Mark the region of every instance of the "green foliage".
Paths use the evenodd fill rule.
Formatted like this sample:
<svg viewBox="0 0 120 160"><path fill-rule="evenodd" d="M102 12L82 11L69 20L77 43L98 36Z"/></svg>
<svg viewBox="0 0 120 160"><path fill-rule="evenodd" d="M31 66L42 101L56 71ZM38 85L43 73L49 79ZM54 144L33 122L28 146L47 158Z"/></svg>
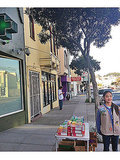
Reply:
<svg viewBox="0 0 120 160"><path fill-rule="evenodd" d="M76 71L74 72L79 75L82 75L83 71L88 71L88 65L85 60L83 56L79 56L81 57L75 58L73 59L70 65L70 68ZM100 69L100 62L97 61L93 59L94 58L90 56L90 61L92 66L94 70L95 71L101 70Z"/></svg>
<svg viewBox="0 0 120 160"><path fill-rule="evenodd" d="M79 51L86 55L89 53L90 44L92 43L98 47L102 47L103 46L108 42L111 37L110 33L111 29L111 25L118 25L120 19L120 15L119 8L30 8L29 12L28 9L26 12L31 15L32 15L36 22L40 24L42 28L41 34L39 34L40 40L43 44L44 43L50 38L49 36L49 32L47 35L45 32L50 29L50 25L56 26L55 27L56 32L52 32L56 37L57 41L57 45L60 46L60 45L69 49L71 54L77 56ZM84 40L83 45L84 45L82 48L82 40Z"/></svg>
<svg viewBox="0 0 120 160"><path fill-rule="evenodd" d="M88 97L85 101L85 103L89 103Z"/></svg>

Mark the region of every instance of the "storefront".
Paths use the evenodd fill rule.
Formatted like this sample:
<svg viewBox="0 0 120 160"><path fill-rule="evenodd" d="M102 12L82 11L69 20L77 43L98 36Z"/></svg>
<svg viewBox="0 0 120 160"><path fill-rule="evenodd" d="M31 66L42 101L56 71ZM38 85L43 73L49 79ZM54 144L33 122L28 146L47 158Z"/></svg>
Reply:
<svg viewBox="0 0 120 160"><path fill-rule="evenodd" d="M27 122L27 117L25 114L25 90L24 71L23 60L7 56L2 56L4 55L0 54L0 125L1 123L0 131L5 129L13 127L18 125L23 124Z"/></svg>
<svg viewBox="0 0 120 160"><path fill-rule="evenodd" d="M25 76L26 78L25 69L25 62L24 43L24 39L22 17L23 12L22 8L1 8L0 11L0 16L3 17L1 24L3 23L5 24L6 23L6 19L8 19L9 23L15 24L14 27L12 25L10 33L4 28L2 29L6 31L2 33L4 34L0 36L0 44L1 42L0 49L0 131L1 131L20 125L27 123L28 118L27 113L26 92L26 83ZM2 13L4 12L5 14Z"/></svg>
<svg viewBox="0 0 120 160"><path fill-rule="evenodd" d="M50 109L53 109L53 102L57 100L56 87L56 75L52 74L42 71L42 81L43 91L42 89L43 93L43 107L47 107L45 106L50 105Z"/></svg>
<svg viewBox="0 0 120 160"><path fill-rule="evenodd" d="M65 76L61 76L61 81L63 88L64 95L64 99L65 99L67 94L69 93L70 95L71 91L71 80L67 75Z"/></svg>
<svg viewBox="0 0 120 160"><path fill-rule="evenodd" d="M80 76L76 77L71 77L71 90L72 96L78 96L76 95L80 93L81 77Z"/></svg>

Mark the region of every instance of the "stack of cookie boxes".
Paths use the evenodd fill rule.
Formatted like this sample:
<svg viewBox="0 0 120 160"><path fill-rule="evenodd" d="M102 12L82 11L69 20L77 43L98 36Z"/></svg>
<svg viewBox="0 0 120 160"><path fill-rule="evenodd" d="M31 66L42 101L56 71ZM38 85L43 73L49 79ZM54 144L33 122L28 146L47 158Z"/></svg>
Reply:
<svg viewBox="0 0 120 160"><path fill-rule="evenodd" d="M71 128L72 130L72 136L78 136L76 137L83 136L84 136L85 132L85 124L81 122L76 123L78 122L72 122Z"/></svg>
<svg viewBox="0 0 120 160"><path fill-rule="evenodd" d="M63 136L75 136L80 137L85 135L85 126L84 119L83 117L71 116L73 117L69 120L67 120L61 125L60 125L57 131L57 134Z"/></svg>

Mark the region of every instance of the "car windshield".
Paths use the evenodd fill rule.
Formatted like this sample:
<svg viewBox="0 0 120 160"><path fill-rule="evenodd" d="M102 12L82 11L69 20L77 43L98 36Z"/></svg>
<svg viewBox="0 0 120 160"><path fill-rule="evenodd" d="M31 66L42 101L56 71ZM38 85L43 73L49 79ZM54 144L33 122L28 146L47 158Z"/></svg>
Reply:
<svg viewBox="0 0 120 160"><path fill-rule="evenodd" d="M114 93L115 94L112 94L113 98L113 102L115 100L120 100L120 93Z"/></svg>
<svg viewBox="0 0 120 160"><path fill-rule="evenodd" d="M102 94L106 91L114 92L113 91L112 89L101 89L100 91L99 89L99 94Z"/></svg>

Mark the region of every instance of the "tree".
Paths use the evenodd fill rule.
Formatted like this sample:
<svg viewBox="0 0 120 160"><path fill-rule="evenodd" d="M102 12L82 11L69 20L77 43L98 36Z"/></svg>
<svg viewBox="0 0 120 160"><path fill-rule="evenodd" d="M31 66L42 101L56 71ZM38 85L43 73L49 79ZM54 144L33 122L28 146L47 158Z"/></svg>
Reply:
<svg viewBox="0 0 120 160"><path fill-rule="evenodd" d="M73 59L70 65L70 68L76 71L74 72L79 75L82 75L83 71L89 72L88 71L88 66L83 56L79 56L79 57ZM90 56L90 62L94 71L96 71L100 70L100 62L97 61L93 59L94 58Z"/></svg>
<svg viewBox="0 0 120 160"><path fill-rule="evenodd" d="M33 16L33 17L37 23L38 23L42 26L42 30L40 34L39 35L41 43L45 43L50 37L50 35L45 31L50 30L50 25L54 26L53 27L52 33L56 38L56 45L60 47L60 45L69 49L70 53L75 56L75 57L79 55L79 52L81 52L88 66L92 81L95 100L95 112L99 104L98 92L97 85L94 72L90 61L90 48L92 44L99 48L104 46L108 42L111 37L110 32L111 34L111 29L112 25L118 25L120 21L120 15L119 8L32 8L26 13L28 13Z"/></svg>
<svg viewBox="0 0 120 160"><path fill-rule="evenodd" d="M70 69L71 68L76 71L74 72L79 75L82 75L84 71L88 72L88 81L86 85L87 89L88 101L91 102L92 98L91 100L91 95L90 82L90 78L88 68L88 66L83 56L79 56L79 57L73 59L70 65ZM90 60L93 70L96 71L100 70L100 62L97 61L93 59L94 58L90 56Z"/></svg>
<svg viewBox="0 0 120 160"><path fill-rule="evenodd" d="M75 73L79 75L82 75L84 71L88 72L88 81L86 85L87 89L88 101L91 102L91 95L90 82L90 78L88 68L88 66L83 56L79 56L79 57L73 59L70 65L70 66L74 71L75 69ZM93 59L94 58L90 56L90 60L93 70L96 71L100 70L100 62L97 61Z"/></svg>

